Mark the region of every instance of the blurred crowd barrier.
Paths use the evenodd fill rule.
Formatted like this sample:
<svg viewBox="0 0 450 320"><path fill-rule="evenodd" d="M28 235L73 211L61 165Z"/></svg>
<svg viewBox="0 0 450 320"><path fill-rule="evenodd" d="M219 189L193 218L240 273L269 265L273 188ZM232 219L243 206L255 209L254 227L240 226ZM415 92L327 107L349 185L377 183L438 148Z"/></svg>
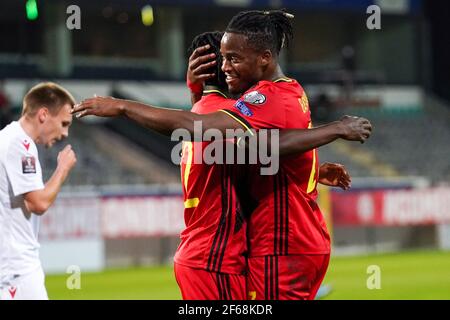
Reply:
<svg viewBox="0 0 450 320"><path fill-rule="evenodd" d="M107 267L129 266L170 263L179 241L179 234L184 227L183 203L181 194L176 192L153 192L146 194L125 189L120 193L120 188L112 194L92 191L86 192L80 191L61 194L54 205L42 219L40 234L42 261L47 272L65 272L68 266L75 265L84 270L101 270ZM321 205L334 238L335 249L338 253L353 247L355 253L359 253L363 242L367 241L365 249L391 250L400 250L422 245L450 249L450 187L387 189L359 189L349 192L331 191L322 193Z"/></svg>
<svg viewBox="0 0 450 320"><path fill-rule="evenodd" d="M450 223L450 187L436 187L432 188L407 190L381 190L346 192L333 192L331 198L331 203L334 225L393 226L424 225L429 224Z"/></svg>

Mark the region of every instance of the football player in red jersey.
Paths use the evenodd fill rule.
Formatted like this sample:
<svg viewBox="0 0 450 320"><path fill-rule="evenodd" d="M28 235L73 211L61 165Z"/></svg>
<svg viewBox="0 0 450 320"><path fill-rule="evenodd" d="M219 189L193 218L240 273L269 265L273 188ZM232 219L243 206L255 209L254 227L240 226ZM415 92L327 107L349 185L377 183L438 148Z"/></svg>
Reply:
<svg viewBox="0 0 450 320"><path fill-rule="evenodd" d="M312 150L301 155L283 159L280 171L271 176L261 176L259 168L250 170L249 188L254 204L250 218L248 235L250 246L248 291L251 299L313 299L325 274L328 264L330 250L328 233L321 213L315 202L317 196L316 185L319 180L319 169L316 151ZM259 73L264 72L264 68L258 68L258 64L266 67L265 57L252 54L259 47L270 48L277 56L283 42L288 41L291 30L287 15L282 12L266 13L254 11L241 13L231 21L223 38L221 50L224 60L222 69L226 74L230 92L239 93L260 77ZM296 81L285 77L277 65L272 68L275 81L259 81L252 87L230 108L224 112L253 128L311 128L309 105L304 91ZM276 45L264 44L264 39L268 39ZM250 49L244 45L245 41L254 45ZM261 25L265 26L266 30L259 31ZM270 34L271 29L277 31ZM326 172L326 166L321 171Z"/></svg>
<svg viewBox="0 0 450 320"><path fill-rule="evenodd" d="M321 212L316 202L317 194L316 186L319 179L319 164L316 149L281 159L280 169L271 176L262 176L257 166L253 166L247 185L254 204L248 225L249 259L248 291L250 299L314 299L327 270L330 252L330 238ZM261 11L248 11L237 14L230 22L222 39L221 52L223 59L222 69L225 73L230 92L245 92L232 108L226 112L231 116L247 122L253 128L301 128L306 129L312 127L308 100L303 89L295 80L285 77L277 62L277 58L281 48L293 38L290 15L282 11L265 12Z"/></svg>
<svg viewBox="0 0 450 320"><path fill-rule="evenodd" d="M247 267L246 260L247 247L246 234L246 219L240 205L236 190L240 177L239 170L241 166L230 164L208 164L203 161L195 162L196 155L202 156L205 150L212 143L204 141L184 141L181 163L181 178L183 189L185 210L184 212L186 228L181 232L181 241L174 258L175 263L174 268L176 278L182 294L183 299L195 300L202 299L214 300L221 299L245 300L247 296L245 275ZM217 70L217 63L216 68L212 67L215 76L205 80L205 88L201 87L202 95L197 97L191 111L200 114L207 114L233 105L234 100L228 99L224 73ZM220 42L223 32L207 32L195 37L188 51L192 53L198 47L209 44L219 56ZM208 67L205 71L212 70Z"/></svg>
<svg viewBox="0 0 450 320"><path fill-rule="evenodd" d="M246 271L246 219L239 202L239 197L243 196L242 191L236 190L240 183L242 166L226 164L217 164L207 165L203 163L195 163L193 159L196 152L201 152L211 143L207 142L185 142L181 166L184 195L186 229L182 232L180 245L175 256L175 274L184 299L245 299L247 295L244 272ZM188 70L188 77L191 87L197 85L202 89L203 97L193 91L193 100L194 104L192 111L201 114L214 112L233 105L236 100L228 99L224 73L220 69L220 63L208 63L194 73L195 67L190 63ZM342 165L328 163L321 166L322 178L320 182L333 186L340 186L345 189L349 187L350 178ZM195 37L189 51L208 44L217 57L220 49L220 43L223 32L208 32ZM230 191L233 202L224 201ZM203 83L204 74L214 75ZM228 211L228 219L221 219L222 215ZM227 235L222 238L222 243L214 239L221 239L220 234ZM232 232L226 227L226 223L230 224ZM222 259L217 259L220 253L224 255ZM224 225L220 228L220 221L224 221ZM209 251L208 256L203 253ZM221 183L224 178L226 183Z"/></svg>
<svg viewBox="0 0 450 320"><path fill-rule="evenodd" d="M194 130L194 120L203 120L203 129L216 128L222 131L231 128L263 127L263 123L267 124L269 128L283 128L283 118L269 111L269 116L275 116L273 122L261 116L259 109L256 118L251 118L255 113L256 107L265 104L268 97L263 92L263 97L258 93L251 91L243 97L238 105L220 112L204 115L181 111L169 110L148 106L137 102L101 97L85 100L81 105L76 107L73 112L81 112L81 116L92 114L100 116L113 116L124 115L137 122L147 127L162 133L169 134L176 128L187 128L192 134ZM295 186L296 180L292 181L287 179L286 172L271 180L277 181L272 186L274 194L272 198L276 199L278 216L275 220L277 227L277 235L274 234L273 242L278 244L273 246L274 254L270 251L263 253L265 262L263 276L269 279L263 288L271 294L256 294L256 298L300 298L296 296L292 297L282 291L281 296L276 291L284 282L278 284L278 258L287 256L289 246L285 233L290 227L288 212L301 210L305 201L290 210L289 196L287 184ZM336 122L324 127L307 130L285 130L281 132L281 146L283 150L283 141L288 141L288 150L292 153L296 153L311 149L332 141L340 137L352 140L364 141L370 134L371 127L366 119L347 118L339 122ZM254 59L246 64L256 63L258 73L270 88L270 82L277 74L278 65L276 59L278 52L271 53L268 49L262 53L248 46L243 49L251 50L250 54ZM283 79L277 82L283 84L290 83L296 95L301 95L289 79ZM240 83L233 79L229 79L228 84L229 89L234 89L230 82ZM298 118L295 109L291 108L290 112ZM258 245L256 241L253 246L258 253ZM247 67L248 75L255 70ZM300 99L296 103L298 108L302 105ZM259 194L255 193L254 198L258 201ZM308 291L310 299L312 289ZM255 265L254 272L259 272ZM295 293L295 288L288 291ZM246 119L241 115L244 115L252 121ZM286 118L292 114L286 113ZM259 210L259 204L254 210ZM279 191L275 190L276 183ZM288 85L285 90L290 90ZM293 241L292 236L288 241ZM241 37L245 43L245 37ZM249 86L254 85L249 82ZM236 110L242 114L237 114ZM285 275L285 270L281 274ZM307 110L302 113L310 112ZM281 109L281 113L285 112Z"/></svg>

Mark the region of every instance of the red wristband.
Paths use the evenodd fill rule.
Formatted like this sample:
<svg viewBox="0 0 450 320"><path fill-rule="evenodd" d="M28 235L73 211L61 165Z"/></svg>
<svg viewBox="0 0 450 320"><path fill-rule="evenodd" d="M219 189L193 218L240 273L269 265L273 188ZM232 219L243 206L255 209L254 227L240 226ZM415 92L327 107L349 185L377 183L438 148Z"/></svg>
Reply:
<svg viewBox="0 0 450 320"><path fill-rule="evenodd" d="M198 83L193 83L187 78L186 82L187 86L190 90L192 93L197 94L202 94L203 92L203 85Z"/></svg>

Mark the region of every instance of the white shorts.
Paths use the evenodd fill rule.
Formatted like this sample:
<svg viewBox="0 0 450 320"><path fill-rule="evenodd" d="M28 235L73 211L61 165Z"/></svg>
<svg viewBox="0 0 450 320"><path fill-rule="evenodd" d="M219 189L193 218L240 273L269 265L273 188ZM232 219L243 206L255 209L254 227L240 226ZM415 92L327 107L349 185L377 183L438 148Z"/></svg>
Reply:
<svg viewBox="0 0 450 320"><path fill-rule="evenodd" d="M2 288L0 288L0 300L48 300L47 292L45 286L45 276L42 268L39 268L34 271L30 273L20 276L10 281L9 285Z"/></svg>

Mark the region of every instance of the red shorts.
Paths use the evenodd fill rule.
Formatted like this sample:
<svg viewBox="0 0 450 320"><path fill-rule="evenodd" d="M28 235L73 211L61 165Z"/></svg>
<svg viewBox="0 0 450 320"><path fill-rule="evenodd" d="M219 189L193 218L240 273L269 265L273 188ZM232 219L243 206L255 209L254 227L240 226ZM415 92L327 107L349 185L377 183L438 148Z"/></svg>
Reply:
<svg viewBox="0 0 450 320"><path fill-rule="evenodd" d="M197 269L174 263L174 267L175 277L184 300L246 300L246 275L229 274L212 272L201 269Z"/></svg>
<svg viewBox="0 0 450 320"><path fill-rule="evenodd" d="M329 254L319 255L299 255L277 256L266 256L250 258L248 260L249 275L247 279L248 299L255 300L313 300L326 273L329 261Z"/></svg>

